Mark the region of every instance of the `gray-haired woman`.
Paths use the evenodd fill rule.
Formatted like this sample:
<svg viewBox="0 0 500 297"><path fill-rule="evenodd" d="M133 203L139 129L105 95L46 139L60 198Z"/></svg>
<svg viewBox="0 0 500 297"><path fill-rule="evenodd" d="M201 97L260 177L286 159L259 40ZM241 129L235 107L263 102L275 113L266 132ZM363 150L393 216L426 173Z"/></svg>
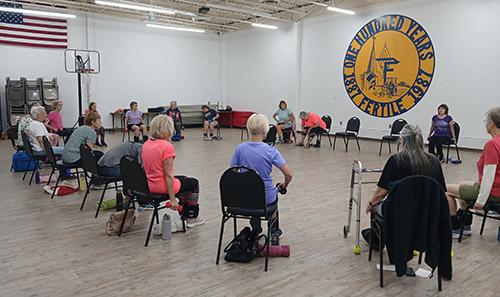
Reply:
<svg viewBox="0 0 500 297"><path fill-rule="evenodd" d="M395 182L409 176L416 175L420 175L427 176L436 180L442 187L446 193L446 184L439 159L435 156L429 153L425 152L421 129L417 126L408 124L401 130L400 139L402 150L389 158L385 165L381 176L377 184L377 188L368 204L366 211L367 213L374 211L381 215L382 203L379 203L388 195L391 185Z"/></svg>

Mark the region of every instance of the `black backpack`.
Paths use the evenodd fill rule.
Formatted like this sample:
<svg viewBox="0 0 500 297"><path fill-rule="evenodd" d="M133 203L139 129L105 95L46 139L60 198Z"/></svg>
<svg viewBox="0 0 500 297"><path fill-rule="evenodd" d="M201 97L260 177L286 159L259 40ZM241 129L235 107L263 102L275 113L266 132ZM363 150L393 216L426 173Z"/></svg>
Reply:
<svg viewBox="0 0 500 297"><path fill-rule="evenodd" d="M257 239L256 241L255 235L252 234L250 227L245 227L228 245L224 250L226 254L224 259L229 262L234 262L247 263L253 260L257 256L259 251L257 250L256 245Z"/></svg>

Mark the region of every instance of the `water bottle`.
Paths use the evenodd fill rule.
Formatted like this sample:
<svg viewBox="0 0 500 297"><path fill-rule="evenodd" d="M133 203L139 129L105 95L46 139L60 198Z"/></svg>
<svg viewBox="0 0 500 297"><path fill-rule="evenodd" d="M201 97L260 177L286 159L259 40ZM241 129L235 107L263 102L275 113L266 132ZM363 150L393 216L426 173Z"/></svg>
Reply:
<svg viewBox="0 0 500 297"><path fill-rule="evenodd" d="M122 191L121 189L117 189L116 192L116 210L118 211L122 211L123 209L123 198Z"/></svg>
<svg viewBox="0 0 500 297"><path fill-rule="evenodd" d="M162 220L162 238L163 240L167 240L171 239L171 219L169 215L165 213Z"/></svg>
<svg viewBox="0 0 500 297"><path fill-rule="evenodd" d="M40 174L39 170L36 170L35 173L35 182L36 184L40 184L41 183L40 178Z"/></svg>
<svg viewBox="0 0 500 297"><path fill-rule="evenodd" d="M500 225L498 229L497 240L500 241Z"/></svg>
<svg viewBox="0 0 500 297"><path fill-rule="evenodd" d="M81 192L86 191L86 183L85 179L84 174L80 174L79 177L79 189Z"/></svg>

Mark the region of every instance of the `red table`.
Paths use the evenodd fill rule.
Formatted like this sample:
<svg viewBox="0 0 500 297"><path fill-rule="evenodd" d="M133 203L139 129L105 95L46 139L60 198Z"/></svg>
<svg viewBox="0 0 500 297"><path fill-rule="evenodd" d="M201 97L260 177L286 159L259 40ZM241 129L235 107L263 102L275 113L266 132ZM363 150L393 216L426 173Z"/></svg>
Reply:
<svg viewBox="0 0 500 297"><path fill-rule="evenodd" d="M245 128L248 118L255 112L245 111L219 111L220 117L220 124L226 126L240 128Z"/></svg>

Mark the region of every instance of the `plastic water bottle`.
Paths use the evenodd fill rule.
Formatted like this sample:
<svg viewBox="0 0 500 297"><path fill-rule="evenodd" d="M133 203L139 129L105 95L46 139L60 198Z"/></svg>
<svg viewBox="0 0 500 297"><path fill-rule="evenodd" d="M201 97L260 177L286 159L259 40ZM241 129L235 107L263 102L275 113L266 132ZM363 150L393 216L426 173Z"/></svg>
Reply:
<svg viewBox="0 0 500 297"><path fill-rule="evenodd" d="M170 240L171 238L171 219L169 215L165 213L162 220L162 239L165 240Z"/></svg>
<svg viewBox="0 0 500 297"><path fill-rule="evenodd" d="M79 177L79 189L81 192L86 191L86 185L85 178L83 174L80 174Z"/></svg>
<svg viewBox="0 0 500 297"><path fill-rule="evenodd" d="M41 183L40 178L40 174L39 170L36 170L35 173L35 182L36 184L40 184Z"/></svg>
<svg viewBox="0 0 500 297"><path fill-rule="evenodd" d="M118 211L122 211L123 209L123 196L122 191L121 189L117 189L116 192L116 210Z"/></svg>

